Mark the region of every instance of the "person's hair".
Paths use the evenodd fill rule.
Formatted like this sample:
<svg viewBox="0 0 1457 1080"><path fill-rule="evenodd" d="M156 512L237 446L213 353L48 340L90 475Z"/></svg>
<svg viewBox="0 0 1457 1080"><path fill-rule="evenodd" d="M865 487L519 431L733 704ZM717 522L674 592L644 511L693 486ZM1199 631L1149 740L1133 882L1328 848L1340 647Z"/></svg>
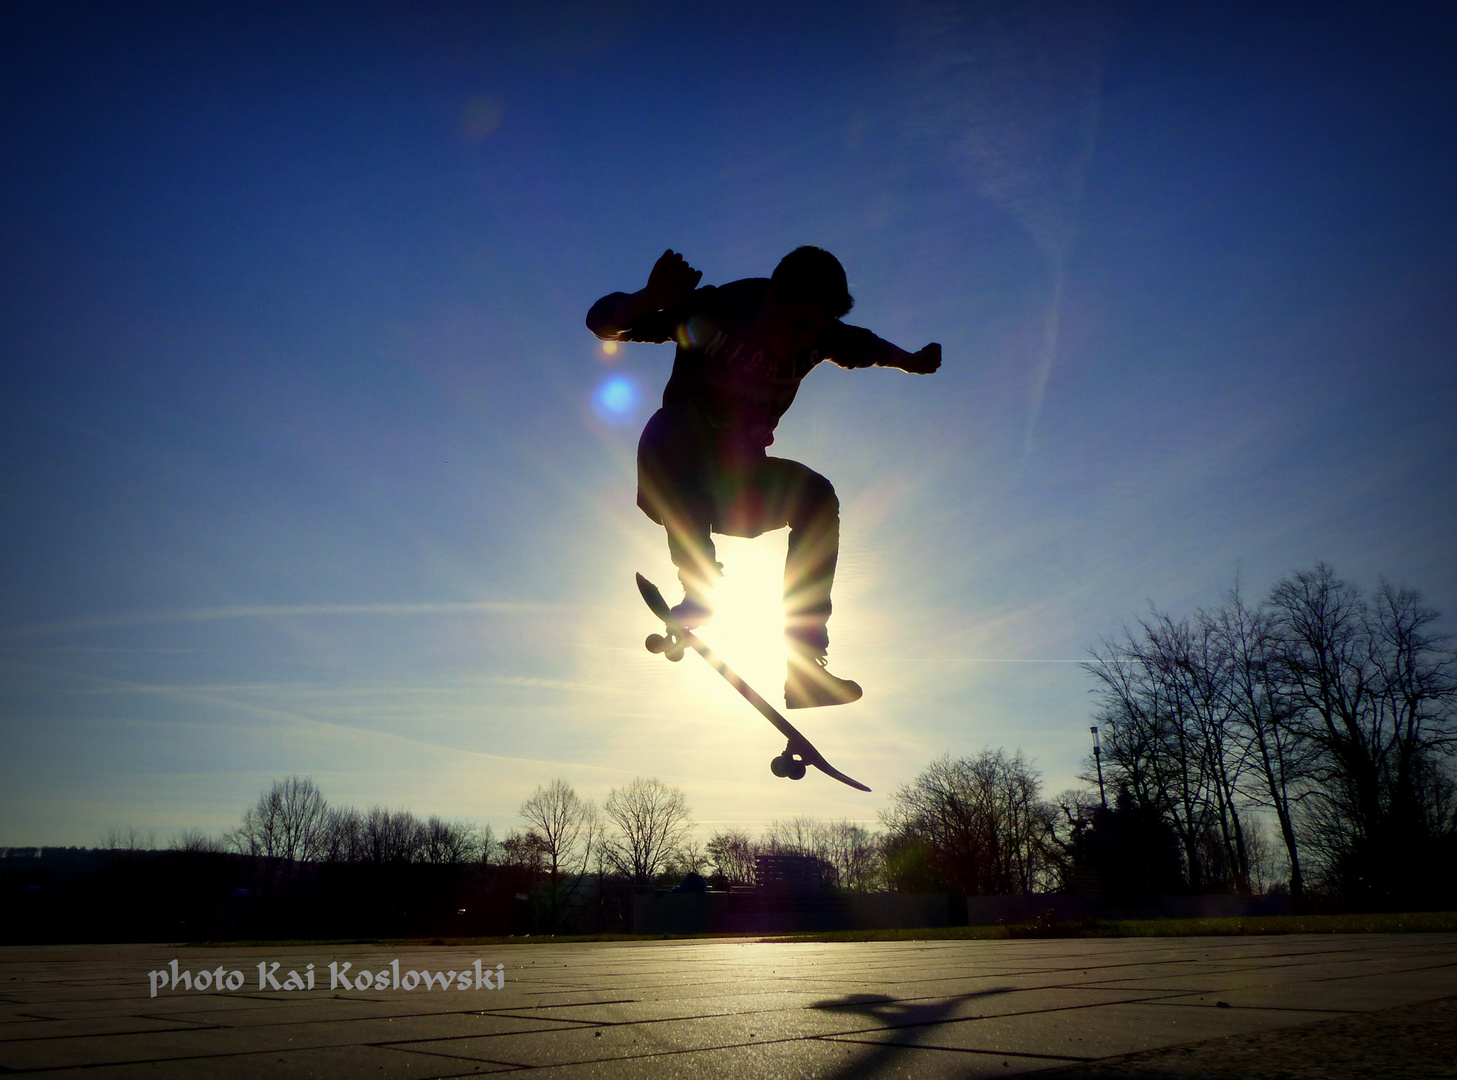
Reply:
<svg viewBox="0 0 1457 1080"><path fill-rule="evenodd" d="M833 318L841 317L850 311L854 302L849 293L846 274L840 262L833 254L819 247L807 245L796 248L782 259L773 271L771 283L774 292L781 300L812 303Z"/></svg>

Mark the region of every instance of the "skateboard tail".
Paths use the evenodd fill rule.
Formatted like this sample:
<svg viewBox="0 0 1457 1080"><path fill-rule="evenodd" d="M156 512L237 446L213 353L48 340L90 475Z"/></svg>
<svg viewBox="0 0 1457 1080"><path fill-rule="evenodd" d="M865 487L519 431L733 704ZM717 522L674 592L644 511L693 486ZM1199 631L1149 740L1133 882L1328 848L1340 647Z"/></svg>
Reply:
<svg viewBox="0 0 1457 1080"><path fill-rule="evenodd" d="M671 609L662 595L658 587L638 572L636 579L640 593L651 610L671 628L675 628L671 615Z"/></svg>

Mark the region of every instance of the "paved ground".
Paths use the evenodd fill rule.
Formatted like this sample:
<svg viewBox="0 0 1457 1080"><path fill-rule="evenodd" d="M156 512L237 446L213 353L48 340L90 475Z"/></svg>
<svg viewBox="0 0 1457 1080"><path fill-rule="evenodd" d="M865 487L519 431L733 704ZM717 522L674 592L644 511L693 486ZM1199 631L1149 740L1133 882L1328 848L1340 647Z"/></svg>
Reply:
<svg viewBox="0 0 1457 1080"><path fill-rule="evenodd" d="M1457 934L1239 938L760 944L749 940L397 949L373 946L203 950L145 946L0 948L0 1073L44 1072L48 1077L372 1077L435 1078L529 1069L535 1078L640 1077L979 1077L1056 1070L1047 1077L1369 1076L1457 1076L1457 1009L1439 1000L1457 995ZM330 961L350 979L360 971L385 972L386 989L330 988ZM258 989L260 960L280 986L313 963L314 989ZM504 987L475 989L477 958L483 974L503 964ZM202 970L208 982L237 970L238 990L197 989ZM171 960L194 981L171 987ZM406 989L422 970L431 973L432 988Z"/></svg>

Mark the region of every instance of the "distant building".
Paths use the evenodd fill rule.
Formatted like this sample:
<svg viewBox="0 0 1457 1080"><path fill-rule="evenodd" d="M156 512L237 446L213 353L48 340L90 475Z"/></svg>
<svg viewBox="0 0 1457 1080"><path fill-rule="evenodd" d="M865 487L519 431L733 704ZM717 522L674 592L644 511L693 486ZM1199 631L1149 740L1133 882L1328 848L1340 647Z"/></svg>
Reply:
<svg viewBox="0 0 1457 1080"><path fill-rule="evenodd" d="M823 889L835 879L834 868L825 861L813 856L785 854L762 854L755 857L755 884L759 889L798 891Z"/></svg>

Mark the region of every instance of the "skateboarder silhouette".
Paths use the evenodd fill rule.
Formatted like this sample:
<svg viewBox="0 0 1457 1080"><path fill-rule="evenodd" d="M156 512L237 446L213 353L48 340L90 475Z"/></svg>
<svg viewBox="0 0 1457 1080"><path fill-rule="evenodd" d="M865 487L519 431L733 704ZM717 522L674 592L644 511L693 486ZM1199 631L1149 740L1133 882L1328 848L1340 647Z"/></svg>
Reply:
<svg viewBox="0 0 1457 1080"><path fill-rule="evenodd" d="M790 530L784 580L786 635L790 650L784 698L789 709L841 704L859 699L862 688L827 671L828 623L839 542L839 503L830 481L801 463L766 455L777 423L794 399L801 381L822 359L846 368L880 366L929 375L941 366L941 346L933 342L913 354L841 319L853 305L843 267L830 252L806 245L783 257L771 276L698 288L702 275L671 249L658 258L642 290L605 295L590 308L586 325L600 340L678 343L674 364L661 407L646 424L638 449L638 505L653 521L666 527L670 555L684 590L684 599L672 609L673 618L685 629L703 625L712 617L712 586L720 574L711 533L749 538L787 525Z"/></svg>

